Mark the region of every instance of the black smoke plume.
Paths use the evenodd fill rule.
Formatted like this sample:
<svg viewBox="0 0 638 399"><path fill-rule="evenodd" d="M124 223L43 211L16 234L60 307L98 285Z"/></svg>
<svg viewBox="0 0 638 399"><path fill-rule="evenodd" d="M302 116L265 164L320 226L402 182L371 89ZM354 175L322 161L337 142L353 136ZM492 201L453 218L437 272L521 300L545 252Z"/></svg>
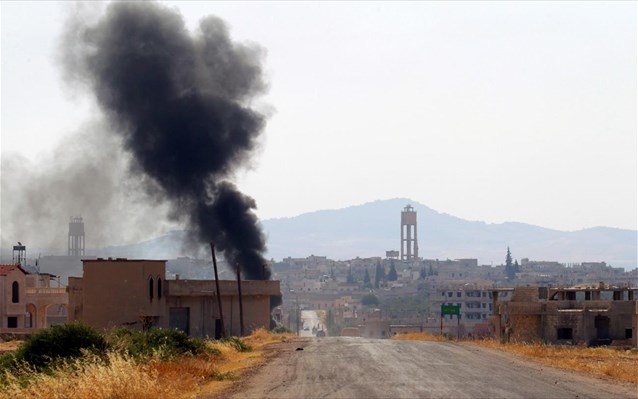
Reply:
<svg viewBox="0 0 638 399"><path fill-rule="evenodd" d="M245 164L256 146L256 141L265 124L265 117L251 108L249 102L265 89L260 62L262 51L257 47L231 42L226 24L215 16L202 19L195 35L188 32L179 13L155 3L143 2L115 2L108 6L103 16L94 23L88 23L78 18L69 21L65 44L65 60L68 75L86 84L90 87L113 129L122 136L124 145L133 157L133 172L146 177L146 189L171 204L173 217L187 222L193 238L202 244L213 240L230 265L241 268L245 279L267 279L271 276L264 258L265 239L254 212L256 205L253 199L239 192L229 180L238 166Z"/></svg>

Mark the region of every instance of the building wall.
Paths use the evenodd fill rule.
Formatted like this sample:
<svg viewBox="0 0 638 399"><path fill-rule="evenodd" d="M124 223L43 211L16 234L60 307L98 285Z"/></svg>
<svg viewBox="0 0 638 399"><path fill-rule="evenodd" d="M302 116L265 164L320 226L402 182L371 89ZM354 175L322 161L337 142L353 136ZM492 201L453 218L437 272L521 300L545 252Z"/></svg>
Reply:
<svg viewBox="0 0 638 399"><path fill-rule="evenodd" d="M554 343L567 342L583 344L593 344L614 341L624 341L635 346L636 322L638 307L638 302L633 299L634 295L631 289L617 289L617 300L603 300L598 298L604 295L604 291L559 289L551 290L561 295L554 295L550 292L549 298L560 298L552 300L540 300L539 295L544 291L537 288L515 288L511 302L499 302L497 309L497 319L493 321L497 329L497 337L504 333L512 340L521 341L533 341L540 340ZM586 291L592 300L564 300L570 296L584 296Z"/></svg>
<svg viewBox="0 0 638 399"><path fill-rule="evenodd" d="M84 276L80 278L73 277L69 278L69 320L80 320L94 328L127 327L141 330L146 327L179 328L194 336L205 337L216 337L215 323L219 316L215 280L165 280L165 261L147 260L99 259L84 261ZM242 282L244 332L247 334L258 328L270 328L271 296L281 296L279 281L259 281L247 280ZM241 329L237 282L224 280L219 282L226 334L240 335ZM153 296L149 291L149 280L153 278ZM158 280L162 281L162 290L158 292Z"/></svg>
<svg viewBox="0 0 638 399"><path fill-rule="evenodd" d="M0 328L4 329L8 329L8 323L9 317L17 317L17 328L24 328L24 319L26 308L25 295L26 281L25 274L20 268L15 268L4 275L0 276L0 315L2 318ZM12 286L14 282L18 283L19 300L16 304L12 302Z"/></svg>
<svg viewBox="0 0 638 399"><path fill-rule="evenodd" d="M97 328L105 328L125 326L136 329L142 329L145 322L151 322L153 326L168 327L166 304L166 297L164 293L165 281L165 261L153 260L138 260L99 259L95 260L84 260L81 293L75 292L72 296L73 302L69 304L74 314L76 309L81 308L81 320L88 325ZM158 280L162 280L162 289L158 294ZM149 287L151 278L153 283L152 296ZM69 291L78 289L78 285L70 287ZM81 303L74 302L81 298Z"/></svg>
<svg viewBox="0 0 638 399"><path fill-rule="evenodd" d="M66 307L68 303L68 296L65 288L49 287L51 275L41 274L27 274L20 268L9 265L4 265L5 274L0 275L0 332L20 334L27 334L46 327L61 320L66 322ZM12 303L12 286L14 282L18 282L18 303ZM61 317L47 316L47 311L55 305L59 305L55 308L60 311ZM9 328L9 317L16 321L13 327ZM7 268L13 269L6 273Z"/></svg>
<svg viewBox="0 0 638 399"><path fill-rule="evenodd" d="M215 320L219 318L219 313L216 296L216 286L214 280L168 280L167 285L168 289L167 302L168 312L175 308L185 308L190 316L189 325L189 333L194 336L215 336ZM280 282L270 280L266 281L244 280L242 286L244 333L248 334L259 328L270 329L271 313L270 305L271 297L280 295ZM220 288L225 331L227 335L240 335L241 327L238 294L238 289L236 281L224 280L219 282Z"/></svg>
<svg viewBox="0 0 638 399"><path fill-rule="evenodd" d="M380 320L365 320L361 333L361 337L368 338L374 338L385 339L391 337L390 326L389 320Z"/></svg>

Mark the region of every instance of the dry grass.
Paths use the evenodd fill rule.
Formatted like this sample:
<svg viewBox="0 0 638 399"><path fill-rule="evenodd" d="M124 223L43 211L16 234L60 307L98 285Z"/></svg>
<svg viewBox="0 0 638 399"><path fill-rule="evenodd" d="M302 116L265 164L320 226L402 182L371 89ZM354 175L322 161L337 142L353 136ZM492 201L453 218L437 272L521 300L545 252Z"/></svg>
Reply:
<svg viewBox="0 0 638 399"><path fill-rule="evenodd" d="M24 386L17 377L9 375L10 383L2 387L0 398L50 398L54 399L75 398L119 398L123 399L169 397L175 393L158 382L159 375L148 365L139 365L130 359L111 353L108 357L108 365L95 359L81 359L57 370L51 375L40 373L31 373L28 385Z"/></svg>
<svg viewBox="0 0 638 399"><path fill-rule="evenodd" d="M209 381L199 389L198 393L210 395L218 394L227 388L245 372L251 368L262 364L265 360L265 353L264 349L267 345L282 342L286 342L296 337L293 333L279 334L273 334L263 329L255 330L250 336L242 338L244 342L251 346L253 350L249 352L238 352L229 343L219 342L212 343L212 345L221 351L224 361L219 364L217 370L219 378Z"/></svg>
<svg viewBox="0 0 638 399"><path fill-rule="evenodd" d="M469 342L475 345L492 348L514 353L530 358L546 365L558 368L582 371L593 375L609 377L616 380L638 384L638 352L609 347L590 348L574 346L556 346L537 343L516 343L502 344L495 340L478 340Z"/></svg>
<svg viewBox="0 0 638 399"><path fill-rule="evenodd" d="M502 344L498 341L493 339L484 340L462 341L466 343L501 350L524 356L549 366L564 369L581 371L592 375L608 377L617 380L638 384L638 352L610 347L589 348L576 346L559 346L536 343L516 343ZM432 335L426 332L421 333L408 333L395 336L391 339L401 340L447 341L446 337Z"/></svg>
<svg viewBox="0 0 638 399"><path fill-rule="evenodd" d="M417 332L413 333L408 333L396 335L391 338L397 340L404 340L425 341L449 341L445 336L437 335L433 335L427 332Z"/></svg>
<svg viewBox="0 0 638 399"><path fill-rule="evenodd" d="M293 334L271 334L264 330L259 330L242 340L254 349L248 352L239 352L231 343L211 341L207 344L217 353L190 357L184 357L168 361L155 359L143 364L114 353L109 353L107 364L96 359L83 359L58 369L51 375L40 373L30 373L28 386L16 376L9 376L10 382L0 390L0 399L19 398L61 398L95 399L106 398L112 399L179 398L191 398L198 395L219 392L227 387L241 375L242 371L259 364L264 358L264 346L271 343L286 341L292 338Z"/></svg>
<svg viewBox="0 0 638 399"><path fill-rule="evenodd" d="M12 351L16 350L22 343L24 341L16 340L10 340L12 341L0 342L0 354L5 352Z"/></svg>

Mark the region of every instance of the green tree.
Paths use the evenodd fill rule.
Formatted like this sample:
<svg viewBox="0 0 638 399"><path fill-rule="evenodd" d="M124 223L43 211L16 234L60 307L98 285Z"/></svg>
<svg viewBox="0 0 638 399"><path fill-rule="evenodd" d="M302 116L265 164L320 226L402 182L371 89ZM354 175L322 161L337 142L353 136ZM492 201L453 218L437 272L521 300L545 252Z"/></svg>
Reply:
<svg viewBox="0 0 638 399"><path fill-rule="evenodd" d="M419 279L424 281L427 276L426 270L425 267L422 267L419 274Z"/></svg>
<svg viewBox="0 0 638 399"><path fill-rule="evenodd" d="M367 288L372 288L370 276L367 268L365 269L364 280L364 286Z"/></svg>
<svg viewBox="0 0 638 399"><path fill-rule="evenodd" d="M507 279L511 281L515 279L516 277L515 272L516 274L516 268L514 264L512 262L512 258L509 246L508 245L507 250L505 265L505 270Z"/></svg>
<svg viewBox="0 0 638 399"><path fill-rule="evenodd" d="M376 295L372 294L367 294L363 296L361 300L361 304L365 306L375 306L379 305L379 300Z"/></svg>
<svg viewBox="0 0 638 399"><path fill-rule="evenodd" d="M354 277L352 273L352 269L351 266L349 266L347 278L347 283L349 284L353 284L355 281Z"/></svg>
<svg viewBox="0 0 638 399"><path fill-rule="evenodd" d="M398 279L398 275L393 261L391 261L390 270L388 273L387 278L388 281L395 281Z"/></svg>
<svg viewBox="0 0 638 399"><path fill-rule="evenodd" d="M375 277L375 282L374 284L375 288L379 288L381 283L381 282L384 278L385 273L383 267L379 261L378 261L376 266Z"/></svg>

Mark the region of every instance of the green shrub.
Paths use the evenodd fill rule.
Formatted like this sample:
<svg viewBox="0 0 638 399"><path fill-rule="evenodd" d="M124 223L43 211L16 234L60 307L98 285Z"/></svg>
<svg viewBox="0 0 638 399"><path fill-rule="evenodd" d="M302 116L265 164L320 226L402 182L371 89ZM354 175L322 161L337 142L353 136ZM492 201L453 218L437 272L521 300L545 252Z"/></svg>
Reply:
<svg viewBox="0 0 638 399"><path fill-rule="evenodd" d="M4 371L14 369L16 365L16 358L14 353L10 352L2 355L0 355L0 374Z"/></svg>
<svg viewBox="0 0 638 399"><path fill-rule="evenodd" d="M225 338L221 341L229 344L236 350L239 352L248 352L252 351L252 347L251 347L239 338L237 337L228 337L230 338Z"/></svg>
<svg viewBox="0 0 638 399"><path fill-rule="evenodd" d="M14 354L15 361L11 363L24 363L38 371L42 371L59 362L69 359L77 358L83 355L83 351L100 355L104 353L107 347L104 337L97 331L87 326L80 323L70 323L72 324L57 325L39 331L28 338L18 349ZM8 362L5 359L3 363Z"/></svg>
<svg viewBox="0 0 638 399"><path fill-rule="evenodd" d="M162 358L167 358L182 355L195 355L207 351L206 345L204 340L191 337L181 331L173 329L152 329L144 332L123 328L119 328L110 331L106 337L112 349L121 352L136 358L146 358L154 355L158 355Z"/></svg>

